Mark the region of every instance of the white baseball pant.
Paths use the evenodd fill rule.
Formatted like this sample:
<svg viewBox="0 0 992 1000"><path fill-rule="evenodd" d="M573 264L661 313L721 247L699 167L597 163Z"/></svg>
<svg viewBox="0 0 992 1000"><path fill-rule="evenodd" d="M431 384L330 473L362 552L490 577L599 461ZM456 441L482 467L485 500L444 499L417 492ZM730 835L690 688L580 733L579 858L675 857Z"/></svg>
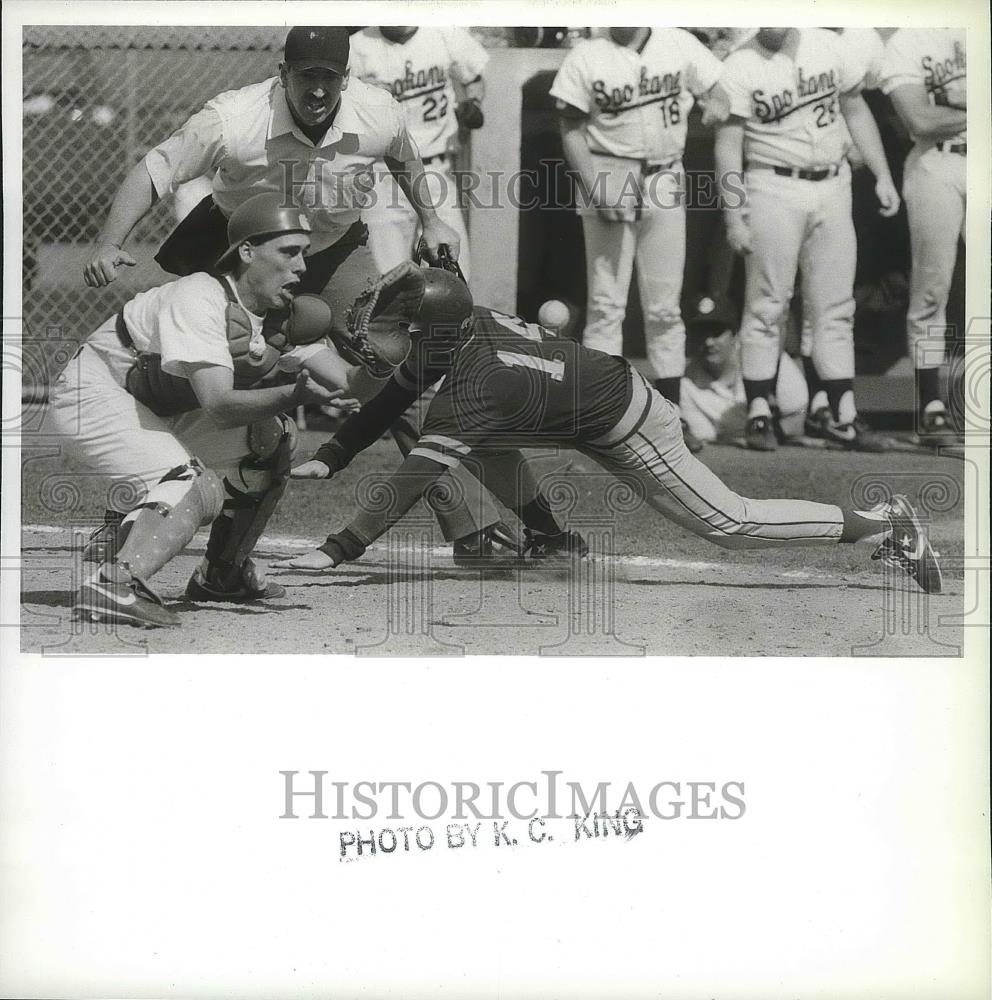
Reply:
<svg viewBox="0 0 992 1000"><path fill-rule="evenodd" d="M908 353L916 368L938 368L942 363L947 301L955 266L959 237L965 237L966 193L966 156L933 147L924 151L915 146L907 158L904 170L903 193L908 215L912 260L907 328Z"/></svg>
<svg viewBox="0 0 992 1000"><path fill-rule="evenodd" d="M592 209L582 212L587 272L587 313L583 339L584 346L616 356L623 356L622 328L633 269L636 261L638 289L642 308L648 359L657 378L681 377L685 370L685 331L680 306L685 255L686 225L682 165L646 177L643 183L643 207L637 220L618 222L605 221Z"/></svg>
<svg viewBox="0 0 992 1000"><path fill-rule="evenodd" d="M387 169L378 174L369 206L362 211L362 217L370 231L370 245L378 270L384 273L413 256L420 237L419 220L409 200ZM466 279L470 279L471 266L467 233L464 216L459 204L457 182L450 169L449 160L445 158L424 165L425 184L435 207L439 219L458 233L461 243L459 264Z"/></svg>
<svg viewBox="0 0 992 1000"><path fill-rule="evenodd" d="M237 477L240 460L250 455L247 427L219 428L202 409L169 418L159 417L129 394L124 386L125 375L134 362L134 355L118 342L113 318L98 329L53 384L45 417L45 431L59 435L64 440L64 457L74 466L109 480L125 488L110 491L108 497L123 513L132 508L171 469L187 464L193 456L222 476Z"/></svg>
<svg viewBox="0 0 992 1000"><path fill-rule="evenodd" d="M695 534L725 549L738 549L783 546L801 546L838 543L845 522L841 509L834 505L794 499L750 499L739 496L690 453L684 443L678 410L635 373L633 399L625 417L605 436L580 449L621 480L628 481L636 489L643 490L645 501L661 514Z"/></svg>
<svg viewBox="0 0 992 1000"><path fill-rule="evenodd" d="M812 358L822 380L850 379L854 376L853 324L855 307L853 294L857 249L851 202L850 171L845 162L837 176L816 182L781 176L766 168L748 170L746 177L751 252L746 259L745 305L740 334L743 376L749 380L774 379L780 352L782 323L791 300L798 268L801 264L804 314L812 330Z"/></svg>

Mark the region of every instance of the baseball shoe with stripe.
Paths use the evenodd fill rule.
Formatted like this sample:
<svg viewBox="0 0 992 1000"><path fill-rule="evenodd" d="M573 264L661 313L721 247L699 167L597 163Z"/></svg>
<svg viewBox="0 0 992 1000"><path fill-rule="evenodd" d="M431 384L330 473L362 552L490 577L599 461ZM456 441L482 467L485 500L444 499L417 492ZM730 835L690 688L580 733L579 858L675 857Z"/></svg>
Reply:
<svg viewBox="0 0 992 1000"><path fill-rule="evenodd" d="M872 555L872 559L901 570L914 580L923 591L929 594L940 594L942 590L942 578L937 554L933 549L915 511L904 495L893 495L886 516L890 530Z"/></svg>
<svg viewBox="0 0 992 1000"><path fill-rule="evenodd" d="M166 608L162 599L143 581L118 566L109 571L107 566L101 566L94 575L81 586L73 606L73 620L129 625L144 628L173 628L181 625L178 616Z"/></svg>
<svg viewBox="0 0 992 1000"><path fill-rule="evenodd" d="M564 531L553 535L537 533L525 528L526 541L523 554L530 560L548 563L586 558L589 550L586 542L578 532Z"/></svg>
<svg viewBox="0 0 992 1000"><path fill-rule="evenodd" d="M822 439L833 445L849 450L877 453L885 451L885 447L873 434L867 424L859 415L851 423L843 424L836 422L833 418L829 407L822 407L806 417L804 424L804 432L807 437Z"/></svg>

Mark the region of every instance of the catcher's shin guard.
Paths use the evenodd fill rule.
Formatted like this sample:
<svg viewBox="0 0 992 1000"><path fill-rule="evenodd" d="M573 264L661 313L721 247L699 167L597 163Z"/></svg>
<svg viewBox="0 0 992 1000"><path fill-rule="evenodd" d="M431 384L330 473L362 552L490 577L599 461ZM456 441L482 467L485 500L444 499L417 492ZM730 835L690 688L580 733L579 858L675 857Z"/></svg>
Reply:
<svg viewBox="0 0 992 1000"><path fill-rule="evenodd" d="M126 515L120 529L116 563L125 565L135 577L147 579L164 566L188 544L199 527L210 523L221 512L224 496L219 476L192 457L189 463L170 470L147 494L144 500Z"/></svg>
<svg viewBox="0 0 992 1000"><path fill-rule="evenodd" d="M251 453L240 463L236 477L224 479L225 498L222 515L215 520L209 537L206 554L205 576L213 584L223 589L228 581L232 590L241 586L241 568L251 554L287 485L297 438L296 424L284 414L250 425L248 436Z"/></svg>

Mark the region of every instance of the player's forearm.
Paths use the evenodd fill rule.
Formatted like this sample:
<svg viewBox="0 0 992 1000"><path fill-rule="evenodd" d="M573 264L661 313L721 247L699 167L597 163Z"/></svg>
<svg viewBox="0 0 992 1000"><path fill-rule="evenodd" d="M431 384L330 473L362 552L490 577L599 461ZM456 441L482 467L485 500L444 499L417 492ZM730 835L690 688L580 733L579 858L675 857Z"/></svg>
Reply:
<svg viewBox="0 0 992 1000"><path fill-rule="evenodd" d="M344 468L355 456L370 446L381 437L417 397L416 391L406 389L390 379L381 391L365 404L360 411L349 416L332 439L320 447L314 457L323 462L334 472Z"/></svg>
<svg viewBox="0 0 992 1000"><path fill-rule="evenodd" d="M887 179L891 181L891 176L881 139L875 119L863 98L859 95L841 95L841 110L852 138L863 157L867 166L878 180Z"/></svg>
<svg viewBox="0 0 992 1000"><path fill-rule="evenodd" d="M436 211L425 179L422 161L419 158L401 162L386 158L385 162L415 211L423 227L437 221Z"/></svg>
<svg viewBox="0 0 992 1000"><path fill-rule="evenodd" d="M561 125L561 137L566 160L573 171L579 176L583 189L583 193L588 199L596 188L595 166L581 122L563 118Z"/></svg>
<svg viewBox="0 0 992 1000"><path fill-rule="evenodd" d="M203 407L217 425L223 428L245 426L253 422L293 409L300 401L295 384L247 390L232 390L228 393L206 401L200 400Z"/></svg>
<svg viewBox="0 0 992 1000"><path fill-rule="evenodd" d="M907 128L917 137L933 139L938 141L955 137L967 127L967 111L954 108L939 106L928 106L916 110L911 117L901 116Z"/></svg>
<svg viewBox="0 0 992 1000"><path fill-rule="evenodd" d="M363 510L348 526L346 530L357 536L366 547L383 535L404 516L446 470L446 466L425 457L412 455L407 457L396 472L387 480L378 485L376 510Z"/></svg>
<svg viewBox="0 0 992 1000"><path fill-rule="evenodd" d="M117 192L99 238L99 244L121 247L136 224L150 209L157 200L157 194L143 159L129 171Z"/></svg>
<svg viewBox="0 0 992 1000"><path fill-rule="evenodd" d="M744 133L743 125L738 122L721 125L717 127L714 151L718 187L724 212L736 215L739 209L743 207L743 199L739 196L741 192L740 181L743 175L743 155ZM732 192L736 192L739 197L731 197Z"/></svg>

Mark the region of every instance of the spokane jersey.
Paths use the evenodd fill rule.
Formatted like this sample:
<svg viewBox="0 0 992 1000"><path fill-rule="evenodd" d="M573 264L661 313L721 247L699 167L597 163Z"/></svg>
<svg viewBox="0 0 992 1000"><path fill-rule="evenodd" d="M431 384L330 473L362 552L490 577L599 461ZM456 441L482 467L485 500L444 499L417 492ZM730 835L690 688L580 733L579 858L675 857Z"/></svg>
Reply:
<svg viewBox="0 0 992 1000"><path fill-rule="evenodd" d="M889 38L884 51L881 76L883 92L888 95L905 84L922 85L925 89L930 103L934 105L956 105L964 107L966 103L966 60L965 37L963 29L929 29L900 29ZM918 145L933 145L934 140L923 140L913 136ZM966 141L966 129L956 137L957 141Z"/></svg>
<svg viewBox="0 0 992 1000"><path fill-rule="evenodd" d="M409 131L424 158L443 154L458 127L454 113L456 98L452 79L466 85L480 76L488 60L487 51L463 28L420 27L406 42L394 43L385 38L378 27L368 27L351 38L350 70L353 74L366 82L387 89L404 109Z"/></svg>
<svg viewBox="0 0 992 1000"><path fill-rule="evenodd" d="M552 443L574 448L611 430L624 414L631 400L631 369L623 359L584 348L576 341L556 337L542 327L495 310L479 307L474 308L474 330L468 341L458 349L455 361L431 403L414 453L451 466L475 448L536 447Z"/></svg>
<svg viewBox="0 0 992 1000"><path fill-rule="evenodd" d="M793 29L779 53L767 54L755 37L727 57L721 83L731 100L731 114L745 120L745 161L802 169L827 166L840 162L848 146L848 133L839 108L839 95L859 89L867 70L853 48L829 30L814 28Z"/></svg>
<svg viewBox="0 0 992 1000"><path fill-rule="evenodd" d="M690 33L679 28L652 28L644 44L638 49L619 45L607 37L580 42L567 54L549 91L562 110L568 105L590 116L586 128L591 152L661 162L681 157L685 147L688 115L695 96L706 94L721 76L723 64Z"/></svg>

